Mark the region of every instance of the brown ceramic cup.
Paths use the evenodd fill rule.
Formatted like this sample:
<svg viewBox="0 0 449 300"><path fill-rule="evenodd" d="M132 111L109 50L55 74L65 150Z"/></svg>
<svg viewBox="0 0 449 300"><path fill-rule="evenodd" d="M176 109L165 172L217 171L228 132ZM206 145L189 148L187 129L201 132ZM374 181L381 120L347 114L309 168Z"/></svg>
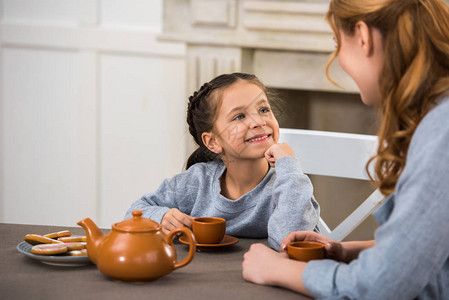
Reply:
<svg viewBox="0 0 449 300"><path fill-rule="evenodd" d="M289 244L287 248L287 252L289 257L296 260L307 262L311 260L321 259L324 258L325 249L322 243L306 241L294 241Z"/></svg>
<svg viewBox="0 0 449 300"><path fill-rule="evenodd" d="M214 217L202 217L200 218L195 218L192 223L192 230L194 234L196 240L198 244L216 244L220 243L223 239L225 234L226 228L226 220L222 218Z"/></svg>

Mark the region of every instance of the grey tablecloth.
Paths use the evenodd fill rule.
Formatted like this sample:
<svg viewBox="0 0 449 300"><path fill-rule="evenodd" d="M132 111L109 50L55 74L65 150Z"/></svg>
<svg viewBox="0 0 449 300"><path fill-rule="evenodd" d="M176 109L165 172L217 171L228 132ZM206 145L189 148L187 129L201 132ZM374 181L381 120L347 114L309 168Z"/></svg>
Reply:
<svg viewBox="0 0 449 300"><path fill-rule="evenodd" d="M240 239L238 244L226 247L217 252L196 252L195 258L190 264L171 273L155 281L139 284L127 283L113 280L99 272L94 264L74 267L51 266L29 258L17 251L16 246L23 241L23 236L29 233L43 234L68 229L74 234L85 234L81 228L72 228L53 226L44 226L9 224L0 224L0 298L5 300L18 299L113 299L220 299L306 299L306 297L283 288L256 285L245 281L241 274L241 266L243 255L255 241L266 243L266 240ZM176 246L179 260L186 256L189 247L178 242Z"/></svg>

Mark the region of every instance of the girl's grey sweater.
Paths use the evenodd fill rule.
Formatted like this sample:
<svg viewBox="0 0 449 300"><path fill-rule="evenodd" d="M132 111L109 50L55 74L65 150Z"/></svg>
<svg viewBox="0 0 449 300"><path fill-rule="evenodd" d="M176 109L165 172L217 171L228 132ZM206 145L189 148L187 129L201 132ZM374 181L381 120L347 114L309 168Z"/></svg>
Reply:
<svg viewBox="0 0 449 300"><path fill-rule="evenodd" d="M225 170L225 165L221 162L196 163L187 170L169 179L164 180L160 187L154 192L143 196L132 205L126 214L125 218L130 218L133 210L143 210L143 216L160 223L165 213L171 208L178 208L181 212L196 217L220 217L227 220L226 234L239 237L258 238L267 238L271 247L278 250L281 242L290 232L300 230L316 230L320 212L318 203L314 199L312 185L308 176L304 174L296 157L283 157L276 161L275 168L271 168L265 177L254 189L235 200L231 200L221 195L220 178Z"/></svg>

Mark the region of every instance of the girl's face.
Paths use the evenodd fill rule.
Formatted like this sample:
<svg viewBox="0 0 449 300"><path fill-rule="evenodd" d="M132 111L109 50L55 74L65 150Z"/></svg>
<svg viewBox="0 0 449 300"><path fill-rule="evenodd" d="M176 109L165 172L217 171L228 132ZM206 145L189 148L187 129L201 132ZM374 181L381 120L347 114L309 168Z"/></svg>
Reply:
<svg viewBox="0 0 449 300"><path fill-rule="evenodd" d="M229 161L232 159L256 159L263 158L266 150L272 145L278 142L279 136L279 125L274 115L268 102L267 97L260 87L248 81L240 80L231 86L223 90L222 97L222 102L218 112L217 118L214 129L215 137L225 159Z"/></svg>
<svg viewBox="0 0 449 300"><path fill-rule="evenodd" d="M353 36L346 35L344 31L340 30L341 43L338 55L338 61L343 70L352 78L359 88L362 100L365 104L370 106L379 104L381 99L380 92L379 81L383 59L382 38L380 33L377 29L364 26L362 27L357 27Z"/></svg>

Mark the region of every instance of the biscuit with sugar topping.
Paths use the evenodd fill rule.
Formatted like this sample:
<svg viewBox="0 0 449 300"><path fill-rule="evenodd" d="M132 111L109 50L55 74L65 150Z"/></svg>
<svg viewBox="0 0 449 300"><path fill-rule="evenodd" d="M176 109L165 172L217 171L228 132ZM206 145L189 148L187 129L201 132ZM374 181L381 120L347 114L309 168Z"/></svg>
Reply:
<svg viewBox="0 0 449 300"><path fill-rule="evenodd" d="M62 244L41 244L33 246L30 251L31 253L41 255L50 255L66 253L68 249L67 246L61 243Z"/></svg>
<svg viewBox="0 0 449 300"><path fill-rule="evenodd" d="M34 234L27 234L26 236L25 234L24 240L28 243L32 245L45 244L62 244L63 242L40 235Z"/></svg>
<svg viewBox="0 0 449 300"><path fill-rule="evenodd" d="M84 243L78 242L71 242L69 243L65 243L62 245L66 245L68 249L68 251L80 250L85 249L86 245Z"/></svg>
<svg viewBox="0 0 449 300"><path fill-rule="evenodd" d="M87 241L86 236L72 236L68 237L62 237L58 238L58 241L65 242L85 242Z"/></svg>
<svg viewBox="0 0 449 300"><path fill-rule="evenodd" d="M66 253L65 253L61 255L68 256L85 256L89 255L87 253L87 249L83 249L81 250L77 250L69 251Z"/></svg>
<svg viewBox="0 0 449 300"><path fill-rule="evenodd" d="M67 230L63 230L65 231L54 232L54 233L45 234L44 237L48 237L49 238L54 239L62 237L69 237L71 236L71 232Z"/></svg>

